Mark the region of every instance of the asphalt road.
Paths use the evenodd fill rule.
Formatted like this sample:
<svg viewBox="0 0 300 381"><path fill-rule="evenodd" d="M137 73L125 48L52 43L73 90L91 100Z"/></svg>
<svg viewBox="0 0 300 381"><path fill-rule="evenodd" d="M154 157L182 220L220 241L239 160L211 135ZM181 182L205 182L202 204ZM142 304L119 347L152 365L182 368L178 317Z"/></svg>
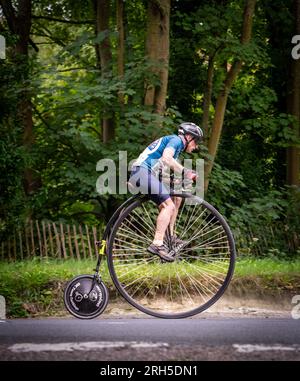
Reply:
<svg viewBox="0 0 300 381"><path fill-rule="evenodd" d="M141 361L174 360L191 361L208 360L300 360L300 320L288 318L204 318L177 320L165 320L153 318L123 319L99 319L84 321L73 318L63 319L51 318L47 319L21 319L0 321L0 360L62 360L125 361L136 360Z"/></svg>

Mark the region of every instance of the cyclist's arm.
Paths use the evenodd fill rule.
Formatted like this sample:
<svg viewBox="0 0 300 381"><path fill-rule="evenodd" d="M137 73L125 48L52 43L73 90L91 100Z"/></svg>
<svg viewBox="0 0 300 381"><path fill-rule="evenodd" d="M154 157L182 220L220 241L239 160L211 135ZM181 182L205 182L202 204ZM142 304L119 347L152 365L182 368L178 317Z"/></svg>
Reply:
<svg viewBox="0 0 300 381"><path fill-rule="evenodd" d="M167 165L169 167L175 171L181 173L183 170L185 168L174 159L174 149L170 148L165 148L163 152L162 159L163 164Z"/></svg>

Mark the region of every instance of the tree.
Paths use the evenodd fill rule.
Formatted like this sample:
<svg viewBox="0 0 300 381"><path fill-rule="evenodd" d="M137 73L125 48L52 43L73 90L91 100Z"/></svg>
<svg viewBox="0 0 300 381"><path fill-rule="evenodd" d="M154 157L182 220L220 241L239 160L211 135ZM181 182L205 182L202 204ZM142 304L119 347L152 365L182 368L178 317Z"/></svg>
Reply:
<svg viewBox="0 0 300 381"><path fill-rule="evenodd" d="M166 106L166 101L168 82L169 47L170 12L170 8L171 0L148 0L147 17L146 57L147 57L153 65L153 73L159 78L159 84L155 86L151 83L145 83L146 91L144 100L145 106L153 106L156 113L163 114Z"/></svg>
<svg viewBox="0 0 300 381"><path fill-rule="evenodd" d="M116 14L117 25L118 35L117 58L117 70L118 76L122 79L124 76L124 66L125 44L125 38L124 17L124 1L122 0L117 0L117 4L116 5L117 9ZM123 95L119 92L119 100L122 105L124 103L124 99Z"/></svg>
<svg viewBox="0 0 300 381"><path fill-rule="evenodd" d="M295 117L295 123L291 127L295 133L295 134L299 139L300 133L300 58L296 59L291 57L289 86L289 90L287 102L287 112L291 114ZM292 185L299 186L300 154L299 146L293 145L287 148L287 184ZM300 0L293 0L294 20L294 34L300 36Z"/></svg>
<svg viewBox="0 0 300 381"><path fill-rule="evenodd" d="M218 148L221 136L225 112L229 93L242 67L243 62L240 58L233 63L228 71L220 92L217 98L214 118L208 144L208 152L211 158L208 162L205 168L205 190L208 190L209 179ZM250 42L252 29L252 24L256 1L257 0L246 0L244 11L242 32L241 39L241 45L244 46Z"/></svg>
<svg viewBox="0 0 300 381"><path fill-rule="evenodd" d="M110 40L110 30L109 26L110 12L110 0L95 0L96 26L96 32L98 36L102 33L101 42L98 44L96 44L96 51L99 62L98 61L98 66L100 66L102 78L110 74L112 67L112 54ZM106 111L107 110L103 110L104 115L101 115L102 127L102 141L106 143L114 138L115 134L114 121L112 117L105 115Z"/></svg>
<svg viewBox="0 0 300 381"><path fill-rule="evenodd" d="M7 22L8 27L12 35L16 36L16 40L12 52L11 58L16 68L16 72L18 73L18 80L23 86L18 101L18 114L17 118L21 124L23 129L23 144L26 151L30 152L32 146L34 142L31 96L26 84L30 77L29 60L29 43L33 46L36 51L38 50L36 46L30 38L31 24L31 0L20 0L17 4L17 9L13 4L11 0L1 0L0 3ZM40 187L40 178L36 176L31 168L24 168L24 189L26 194L30 194Z"/></svg>

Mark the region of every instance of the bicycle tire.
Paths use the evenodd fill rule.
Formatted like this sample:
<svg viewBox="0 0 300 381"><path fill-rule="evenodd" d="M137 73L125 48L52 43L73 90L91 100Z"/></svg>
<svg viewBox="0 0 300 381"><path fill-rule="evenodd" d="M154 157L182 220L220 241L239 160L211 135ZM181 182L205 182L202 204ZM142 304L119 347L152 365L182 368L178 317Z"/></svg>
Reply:
<svg viewBox="0 0 300 381"><path fill-rule="evenodd" d="M170 296L165 295L165 300L161 300L161 305L166 305L165 309L161 310L161 306L155 307L148 305L150 304L149 300L152 299L152 304L155 303L155 299L152 294L156 292L154 288L159 288L154 285L149 291L149 286L147 286L147 294L139 296L135 289L130 290L130 284L124 284L124 277L127 273L124 272L125 266L134 268L131 272L135 269L129 261L141 261L139 267L150 274L145 273L143 276L151 281L151 273L156 274L151 268L152 265L147 267L147 263L153 262L151 255L146 249L147 242L140 255L144 258L136 259L137 254L126 254L129 252L133 251L134 247L128 249L124 248L124 252L122 255L122 248L117 248L118 240L121 241L119 237L123 232L121 226L125 225L125 221L129 221L137 210L146 204L152 208L154 204L149 199L141 198L136 199L131 203L129 204L116 221L111 230L107 253L108 253L108 266L113 282L120 294L124 297L126 301L139 310L149 315L161 318L184 318L192 316L204 311L211 306L222 296L229 284L234 271L235 261L236 256L234 239L230 229L225 219L214 207L204 200L190 194L175 193L171 196L181 197L185 203L187 199L194 202L197 207L201 206L204 211L209 213L208 224L213 221L213 225L219 224L214 230L221 228L226 237L228 246L226 247L228 250L228 267L221 283L213 294L206 300L202 303L197 304L197 306L187 307L182 310L178 310L177 302L172 303L177 307L175 311L170 299L172 299L172 291L170 290ZM196 262L190 263L184 258L170 264L166 263L162 264L159 258L156 258L156 262L161 265L157 267L162 274L166 270L160 270L160 267L162 267L170 269L169 276L170 285L166 285L171 289L173 280L170 280L170 274L175 262L179 264L176 265L183 267L179 262L184 262L184 265L190 270L198 269L198 262L203 263L206 258L206 262L202 265L204 269L207 265L207 272L212 271L213 262L214 258L213 254L209 254L209 256L195 257L190 256L189 261L198 261ZM198 291L197 289L200 288L201 284L195 277L193 274L189 279L190 287L194 288L193 292ZM180 292L184 292L185 285L179 281L179 286L177 283L176 287L183 287ZM157 298L161 297L161 292L164 286L160 286L161 290L157 290ZM205 277L199 272L196 271L197 277ZM189 295L185 296L191 299L189 303L193 302L193 298ZM212 282L216 282L210 274L208 276L208 280L210 276ZM121 264L120 263L120 257L125 258ZM142 284L145 283L145 278L141 279ZM208 291L207 285L205 285L206 289L205 293L209 292ZM132 284L137 283L137 281L133 279ZM146 264L145 269L140 266ZM214 248L207 248L209 253L209 249L214 250ZM141 236L146 233L140 232ZM131 255L132 259L126 258ZM143 208L145 213L147 213L146 209ZM115 254L120 252L121 249L121 254ZM193 248L189 250L193 252ZM218 266L220 266L220 262L219 260ZM209 265L211 265L211 269L209 269ZM220 271L218 267L216 271ZM176 271L176 275L178 278L178 274ZM214 283L213 287L217 287ZM190 291L186 291L187 295ZM201 297L197 294L197 298ZM182 300L180 304L184 304ZM175 294L176 298L179 295ZM149 261L147 257L151 258ZM164 292L167 293L168 289ZM204 299L203 295L200 296ZM182 270L186 272L186 269ZM139 227L141 228L142 224Z"/></svg>
<svg viewBox="0 0 300 381"><path fill-rule="evenodd" d="M84 274L75 277L69 281L65 288L64 293L64 298L63 298L65 306L69 313L78 318L83 319L92 319L97 317L102 314L107 306L109 298L108 290L103 281L95 280L94 275ZM85 293L89 294L92 290L95 295L92 301L90 298L84 299L83 294ZM74 292L76 289L80 290L80 300L76 301L74 296Z"/></svg>

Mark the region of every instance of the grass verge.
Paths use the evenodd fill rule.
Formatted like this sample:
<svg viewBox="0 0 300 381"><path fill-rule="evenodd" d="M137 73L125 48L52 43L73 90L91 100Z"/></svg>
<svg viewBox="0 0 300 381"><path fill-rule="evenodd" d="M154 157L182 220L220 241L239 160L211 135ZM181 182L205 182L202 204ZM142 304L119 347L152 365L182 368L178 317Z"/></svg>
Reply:
<svg viewBox="0 0 300 381"><path fill-rule="evenodd" d="M229 287L229 291L236 296L244 296L250 293L254 294L258 297L263 296L283 296L286 294L300 294L300 260L299 257L292 261L275 258L265 258L261 259L245 258L237 260L235 271L233 279Z"/></svg>
<svg viewBox="0 0 300 381"><path fill-rule="evenodd" d="M95 266L95 260L88 260L78 261L72 260L62 261L54 260L42 261L36 259L32 260L14 263L0 262L0 295L4 296L6 300L7 317L52 316L58 316L65 313L63 301L63 291L67 281L79 274L92 274ZM300 260L288 261L267 258L263 259L255 259L241 258L237 260L234 276L228 291L232 295L239 296L243 295L256 294L258 297L262 295L279 295L285 292L300 294ZM116 295L114 288L105 264L101 269L102 278L112 295Z"/></svg>

